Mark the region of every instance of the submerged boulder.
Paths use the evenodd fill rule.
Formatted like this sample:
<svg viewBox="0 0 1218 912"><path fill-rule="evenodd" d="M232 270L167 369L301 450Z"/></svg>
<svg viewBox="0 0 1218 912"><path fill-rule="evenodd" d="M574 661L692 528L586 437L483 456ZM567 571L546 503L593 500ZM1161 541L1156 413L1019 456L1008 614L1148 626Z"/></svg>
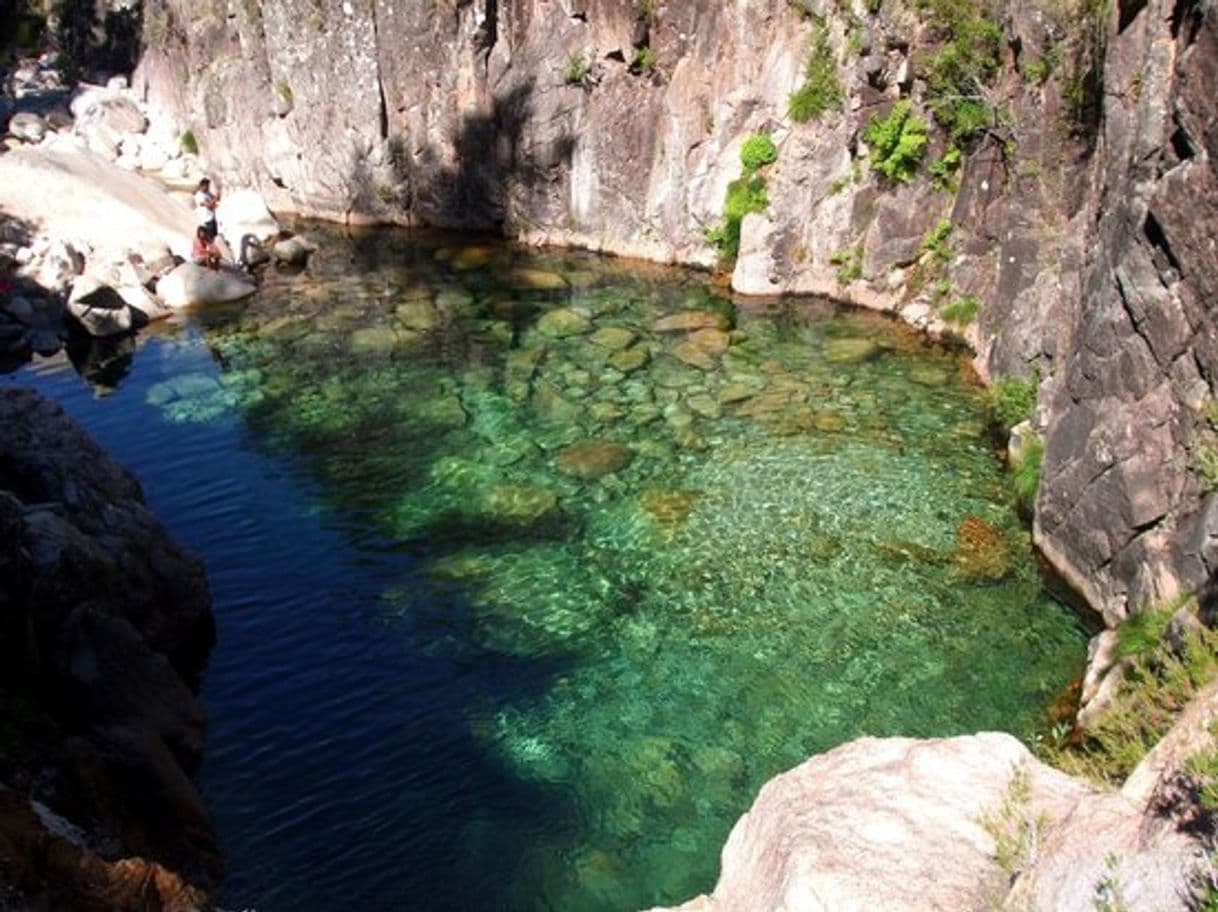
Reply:
<svg viewBox="0 0 1218 912"><path fill-rule="evenodd" d="M565 474L586 480L596 479L624 468L633 460L634 450L627 445L608 441L588 440L571 445L560 451L556 459L556 467Z"/></svg>
<svg viewBox="0 0 1218 912"><path fill-rule="evenodd" d="M222 303L241 299L255 292L257 288L240 273L228 269L212 270L190 262L181 264L157 282L156 294L164 304L172 308L180 308L192 305Z"/></svg>

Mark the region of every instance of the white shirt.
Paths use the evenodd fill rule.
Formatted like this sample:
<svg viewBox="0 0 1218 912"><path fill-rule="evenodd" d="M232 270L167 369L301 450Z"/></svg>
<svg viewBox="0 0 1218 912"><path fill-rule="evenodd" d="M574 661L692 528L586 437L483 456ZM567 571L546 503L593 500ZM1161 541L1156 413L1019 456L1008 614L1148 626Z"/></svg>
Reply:
<svg viewBox="0 0 1218 912"><path fill-rule="evenodd" d="M201 225L209 225L215 222L215 213L214 209L215 197L209 190L200 189L196 191L193 197L197 222Z"/></svg>

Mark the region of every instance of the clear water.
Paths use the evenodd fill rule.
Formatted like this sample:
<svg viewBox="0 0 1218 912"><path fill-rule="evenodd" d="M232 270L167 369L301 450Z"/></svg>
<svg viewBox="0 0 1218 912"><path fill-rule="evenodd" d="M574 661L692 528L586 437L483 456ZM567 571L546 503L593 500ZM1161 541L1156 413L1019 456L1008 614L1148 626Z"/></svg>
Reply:
<svg viewBox="0 0 1218 912"><path fill-rule="evenodd" d="M766 778L860 734L944 735L995 728L1024 733L1081 664L1085 635L1069 612L1045 596L1000 465L985 441L980 397L958 355L929 346L890 320L807 301L735 307L698 276L572 253L536 255L389 232L350 237L318 229L326 242L305 275L273 278L252 302L197 313L146 338L137 352L80 354L91 388L62 364L46 361L5 382L32 382L61 401L140 477L152 506L209 564L220 636L204 687L210 739L201 781L231 861L220 904L270 910L362 908L625 910L681 901L714 885L721 843ZM596 478L572 474L570 446L588 440L629 446L630 462ZM731 334L663 332L657 320L693 312L731 326ZM612 462L626 451L604 446L590 455Z"/></svg>

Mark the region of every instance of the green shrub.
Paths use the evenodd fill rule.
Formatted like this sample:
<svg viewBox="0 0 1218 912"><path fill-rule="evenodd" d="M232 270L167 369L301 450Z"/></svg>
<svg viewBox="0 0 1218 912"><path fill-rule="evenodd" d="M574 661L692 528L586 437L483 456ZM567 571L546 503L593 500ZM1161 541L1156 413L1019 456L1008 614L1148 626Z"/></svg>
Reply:
<svg viewBox="0 0 1218 912"><path fill-rule="evenodd" d="M183 152L187 154L194 155L198 155L198 143L193 131L188 129L181 134L180 139L180 145Z"/></svg>
<svg viewBox="0 0 1218 912"><path fill-rule="evenodd" d="M1137 634L1132 666L1116 689L1112 704L1078 737L1069 744L1051 742L1042 745L1046 758L1067 772L1083 774L1097 781L1119 786L1170 728L1189 701L1218 674L1218 634L1205 628L1185 633L1182 645L1173 648L1160 639L1152 643L1152 629ZM1166 607L1150 613L1170 618L1176 609Z"/></svg>
<svg viewBox="0 0 1218 912"><path fill-rule="evenodd" d="M1189 450L1191 468L1200 478L1208 491L1218 491L1218 449L1208 443L1194 443Z"/></svg>
<svg viewBox="0 0 1218 912"><path fill-rule="evenodd" d="M743 142L740 154L743 170L742 176L728 185L724 204L724 224L705 233L707 240L719 249L721 258L728 262L734 262L739 252L741 227L745 214L764 212L768 204L765 180L758 172L761 167L773 163L777 158L777 148L769 134L754 134Z"/></svg>
<svg viewBox="0 0 1218 912"><path fill-rule="evenodd" d="M1002 27L987 18L978 0L922 0L919 4L928 14L931 27L943 42L937 50L922 61L929 103L936 121L945 129L954 144L965 144L991 125L996 118L985 98L985 91L998 72L1002 35Z"/></svg>
<svg viewBox="0 0 1218 912"><path fill-rule="evenodd" d="M630 71L635 74L648 73L654 70L656 63L656 53L649 47L644 47L639 49L629 67Z"/></svg>
<svg viewBox="0 0 1218 912"><path fill-rule="evenodd" d="M1036 404L1039 384L1039 378L1035 375L1031 378L1002 378L995 382L987 391L987 401L995 421L1004 428L1008 429L1031 417Z"/></svg>
<svg viewBox="0 0 1218 912"><path fill-rule="evenodd" d="M812 34L812 45L806 65L804 82L788 99L788 112L791 119L801 124L817 117L831 109L840 109L843 99L826 27L822 18L818 19Z"/></svg>
<svg viewBox="0 0 1218 912"><path fill-rule="evenodd" d="M863 246L861 242L853 246L843 249L830 256L829 263L839 267L836 277L839 285L845 286L862 277Z"/></svg>
<svg viewBox="0 0 1218 912"><path fill-rule="evenodd" d="M887 118L872 117L864 131L864 139L872 150L872 167L890 180L905 182L911 179L925 154L928 140L926 123L912 113L912 103L908 100L897 102Z"/></svg>
<svg viewBox="0 0 1218 912"><path fill-rule="evenodd" d="M1013 467L1012 484L1016 499L1020 507L1029 512L1033 509L1041 478L1044 454L1044 442L1038 437L1034 437L1029 442Z"/></svg>
<svg viewBox="0 0 1218 912"><path fill-rule="evenodd" d="M752 135L746 139L741 148L740 157L746 172L754 172L766 165L773 163L777 158L777 148L772 138L767 134L762 133Z"/></svg>
<svg viewBox="0 0 1218 912"><path fill-rule="evenodd" d="M563 79L566 84L582 84L590 71L591 65L582 53L580 54L573 54L568 57Z"/></svg>
<svg viewBox="0 0 1218 912"><path fill-rule="evenodd" d="M728 185L725 202L724 215L724 225L707 233L707 239L719 249L721 255L726 261L733 262L738 255L742 222L746 214L764 212L768 204L765 181L760 175L750 172Z"/></svg>
<svg viewBox="0 0 1218 912"><path fill-rule="evenodd" d="M940 219L935 228L931 230L923 241L922 250L932 253L939 260L945 262L951 259L951 249L948 241L952 231L952 225L949 219Z"/></svg>
<svg viewBox="0 0 1218 912"><path fill-rule="evenodd" d="M1118 639L1116 654L1118 658L1129 657L1139 657L1148 655L1159 646L1171 618L1179 606L1169 605L1162 608L1145 610L1129 616L1115 628Z"/></svg>
<svg viewBox="0 0 1218 912"><path fill-rule="evenodd" d="M945 321L960 325L967 325L973 321L980 308L980 299L974 295L967 295L955 300L941 311L940 315Z"/></svg>
<svg viewBox="0 0 1218 912"><path fill-rule="evenodd" d="M962 152L958 147L952 146L944 153L942 157L929 166L932 182L936 189L953 192L957 189L956 175L962 163Z"/></svg>

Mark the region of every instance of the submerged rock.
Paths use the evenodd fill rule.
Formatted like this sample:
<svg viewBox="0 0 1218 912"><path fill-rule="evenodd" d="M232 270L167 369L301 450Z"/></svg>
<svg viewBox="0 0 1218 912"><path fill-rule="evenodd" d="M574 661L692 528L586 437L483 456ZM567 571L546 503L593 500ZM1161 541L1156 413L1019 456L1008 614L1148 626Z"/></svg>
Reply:
<svg viewBox="0 0 1218 912"><path fill-rule="evenodd" d="M643 508L658 524L667 529L672 530L682 525L693 511L702 495L697 491L671 491L652 489L643 493L642 502Z"/></svg>
<svg viewBox="0 0 1218 912"><path fill-rule="evenodd" d="M558 338L586 334L591 330L592 325L589 316L580 310L573 308L563 308L544 313L537 323L537 330L544 335L553 338Z"/></svg>
<svg viewBox="0 0 1218 912"><path fill-rule="evenodd" d="M670 315L656 320L651 326L651 331L655 333L688 332L704 329L726 330L730 327L730 322L726 315L710 311L694 310Z"/></svg>
<svg viewBox="0 0 1218 912"><path fill-rule="evenodd" d="M970 515L961 522L957 529L956 537L955 564L957 572L963 579L994 581L1000 580L1010 573L1013 565L1013 557L1010 544L1001 530L978 516Z"/></svg>
<svg viewBox="0 0 1218 912"><path fill-rule="evenodd" d="M629 347L637 337L637 333L630 329L622 327L603 327L591 335L590 340L594 345L612 352L616 352Z"/></svg>
<svg viewBox="0 0 1218 912"><path fill-rule="evenodd" d="M560 451L555 461L556 467L565 474L586 480L592 480L620 470L629 465L635 455L633 449L626 445L608 441L588 440L567 447Z"/></svg>
<svg viewBox="0 0 1218 912"><path fill-rule="evenodd" d="M862 363L876 358L883 352L883 348L877 343L872 340L863 338L835 338L825 342L823 348L823 355L826 362L833 363Z"/></svg>
<svg viewBox="0 0 1218 912"><path fill-rule="evenodd" d="M483 510L489 520L507 525L528 526L537 525L553 517L556 512L558 503L557 495L547 488L535 486L500 485L489 489L482 498Z"/></svg>
<svg viewBox="0 0 1218 912"><path fill-rule="evenodd" d="M609 357L609 365L625 374L631 373L647 365L651 357L648 349L641 345L636 345L616 352Z"/></svg>

